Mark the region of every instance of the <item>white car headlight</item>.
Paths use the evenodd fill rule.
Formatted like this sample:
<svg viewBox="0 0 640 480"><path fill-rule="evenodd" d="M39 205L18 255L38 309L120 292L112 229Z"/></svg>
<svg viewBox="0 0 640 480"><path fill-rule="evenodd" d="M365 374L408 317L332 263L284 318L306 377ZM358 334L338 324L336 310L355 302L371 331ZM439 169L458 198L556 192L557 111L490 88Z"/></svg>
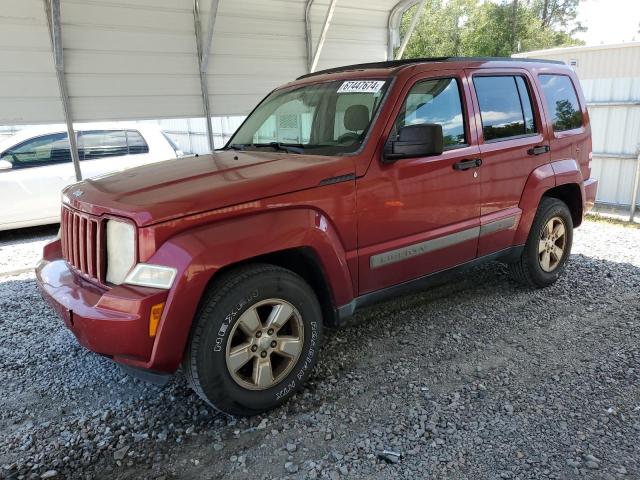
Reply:
<svg viewBox="0 0 640 480"><path fill-rule="evenodd" d="M138 263L126 278L125 283L135 285L163 289L170 289L177 274L177 269L169 267L142 263Z"/></svg>
<svg viewBox="0 0 640 480"><path fill-rule="evenodd" d="M135 240L136 230L134 226L129 223L113 220L108 220L106 227L107 259L107 269L106 278L107 282L118 285L122 284L133 266L135 262Z"/></svg>

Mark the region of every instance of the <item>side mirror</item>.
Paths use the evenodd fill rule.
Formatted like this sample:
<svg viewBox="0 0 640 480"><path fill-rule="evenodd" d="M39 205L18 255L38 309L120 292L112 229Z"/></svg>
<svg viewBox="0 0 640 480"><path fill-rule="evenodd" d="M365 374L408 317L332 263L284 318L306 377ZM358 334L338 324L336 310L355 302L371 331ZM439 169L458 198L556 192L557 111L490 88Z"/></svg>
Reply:
<svg viewBox="0 0 640 480"><path fill-rule="evenodd" d="M399 130L398 138L394 140L390 138L385 145L384 158L384 162L391 162L403 158L419 157L439 155L443 153L443 132L441 124L417 124L403 127Z"/></svg>
<svg viewBox="0 0 640 480"><path fill-rule="evenodd" d="M13 167L12 163L6 160L2 159L0 159L0 171L7 170L11 170Z"/></svg>

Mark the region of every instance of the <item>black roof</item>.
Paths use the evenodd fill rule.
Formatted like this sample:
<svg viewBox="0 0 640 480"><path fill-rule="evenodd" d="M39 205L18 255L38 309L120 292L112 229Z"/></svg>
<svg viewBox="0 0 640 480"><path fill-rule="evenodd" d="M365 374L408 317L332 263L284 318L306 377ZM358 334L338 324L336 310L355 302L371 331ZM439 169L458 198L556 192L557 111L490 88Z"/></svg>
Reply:
<svg viewBox="0 0 640 480"><path fill-rule="evenodd" d="M349 65L327 69L303 75L297 78L298 80L318 75L355 70L372 69L398 68L404 66L412 64L442 62L477 61L496 61L519 62L544 63L560 64L565 65L563 61L539 59L503 57L452 57L436 57L416 58L357 64Z"/></svg>

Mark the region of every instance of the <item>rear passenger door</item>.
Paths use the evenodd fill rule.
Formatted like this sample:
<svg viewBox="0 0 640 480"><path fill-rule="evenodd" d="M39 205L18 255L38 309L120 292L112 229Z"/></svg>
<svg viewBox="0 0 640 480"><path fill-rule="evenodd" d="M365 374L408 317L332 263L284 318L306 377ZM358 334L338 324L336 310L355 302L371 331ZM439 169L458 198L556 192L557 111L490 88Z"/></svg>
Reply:
<svg viewBox="0 0 640 480"><path fill-rule="evenodd" d="M548 132L542 118L542 106L536 94L533 79L527 71L518 69L480 69L467 71L476 113L476 123L479 135L479 146L482 160L481 175L481 227L478 248L478 257L499 251L511 246L521 212L518 206L526 182L531 172L539 166L549 162L549 149Z"/></svg>

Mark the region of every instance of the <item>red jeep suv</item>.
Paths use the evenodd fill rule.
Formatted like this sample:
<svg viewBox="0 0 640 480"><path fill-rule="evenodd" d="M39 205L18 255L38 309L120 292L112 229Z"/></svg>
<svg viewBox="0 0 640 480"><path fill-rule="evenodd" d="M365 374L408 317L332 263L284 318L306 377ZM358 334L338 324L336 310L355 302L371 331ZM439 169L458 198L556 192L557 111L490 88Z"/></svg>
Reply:
<svg viewBox="0 0 640 480"><path fill-rule="evenodd" d="M560 62L482 58L440 58L395 61L347 66L306 75L271 92L251 113L224 148L214 153L163 162L75 184L63 192L60 238L47 245L36 276L43 295L84 347L114 360L146 379L161 381L182 366L194 390L213 407L233 415L254 415L283 403L303 385L318 357L323 327L343 324L358 308L428 285L442 273L491 260L506 262L517 280L538 288L555 283L570 255L573 231L593 203L598 182L590 178L591 144L589 117L575 72Z"/></svg>

